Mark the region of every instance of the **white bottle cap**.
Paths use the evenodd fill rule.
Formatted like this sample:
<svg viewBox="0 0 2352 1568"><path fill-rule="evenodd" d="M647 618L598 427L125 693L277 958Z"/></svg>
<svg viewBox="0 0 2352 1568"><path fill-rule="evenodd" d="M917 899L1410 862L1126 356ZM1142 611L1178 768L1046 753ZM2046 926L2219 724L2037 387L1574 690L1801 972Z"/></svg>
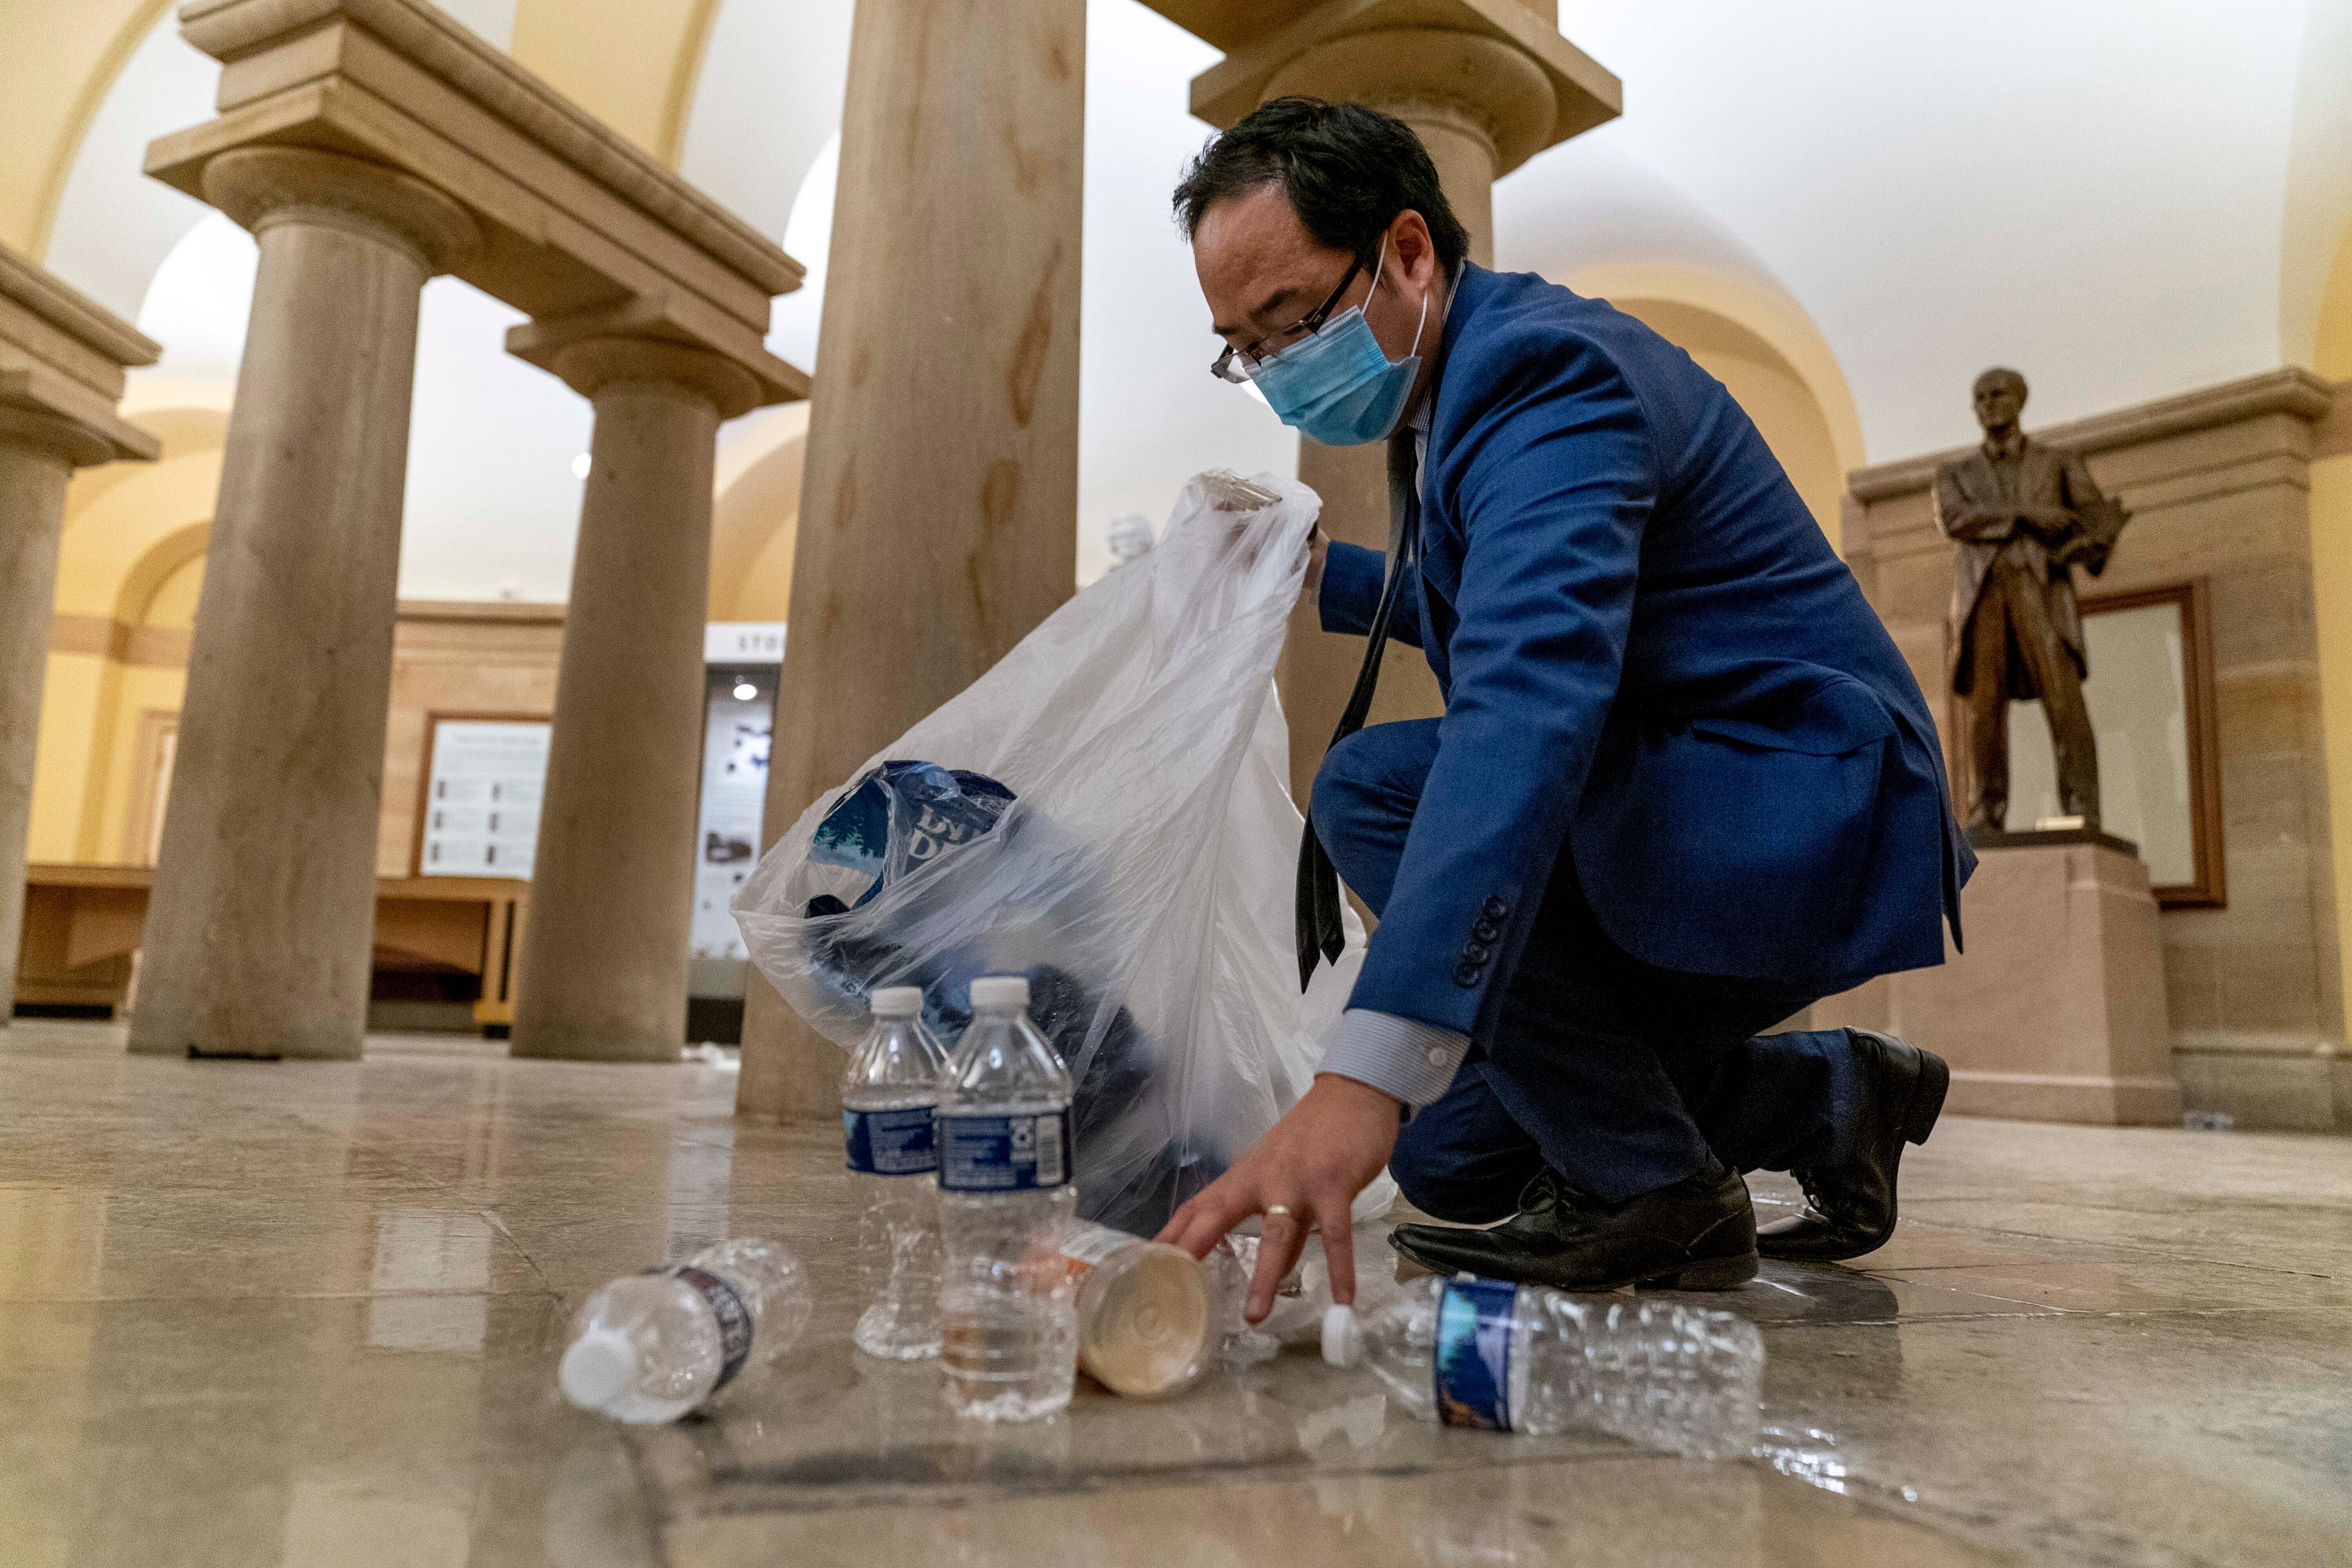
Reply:
<svg viewBox="0 0 2352 1568"><path fill-rule="evenodd" d="M925 994L922 988L915 986L882 987L871 992L870 1004L872 1014L877 1017L902 1017L917 1016L921 1013Z"/></svg>
<svg viewBox="0 0 2352 1568"><path fill-rule="evenodd" d="M973 1008L1025 1008L1030 999L1030 983L1024 975L992 975L976 979L971 983L971 1003Z"/></svg>
<svg viewBox="0 0 2352 1568"><path fill-rule="evenodd" d="M636 1384L639 1371L635 1345L626 1335L610 1327L587 1331L567 1349L559 1365L559 1384L570 1403L585 1410L606 1411Z"/></svg>
<svg viewBox="0 0 2352 1568"><path fill-rule="evenodd" d="M1328 1365L1343 1368L1355 1365L1361 1357L1363 1347L1361 1328L1351 1307L1335 1304L1328 1308L1324 1315L1321 1336L1321 1353Z"/></svg>

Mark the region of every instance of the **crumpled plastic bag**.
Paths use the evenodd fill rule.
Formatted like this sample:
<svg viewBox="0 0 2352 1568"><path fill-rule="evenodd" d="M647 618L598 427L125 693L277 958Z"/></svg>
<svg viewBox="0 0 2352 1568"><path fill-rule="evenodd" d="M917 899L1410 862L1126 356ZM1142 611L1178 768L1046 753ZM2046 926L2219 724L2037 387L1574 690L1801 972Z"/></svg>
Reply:
<svg viewBox="0 0 2352 1568"><path fill-rule="evenodd" d="M765 856L732 906L754 963L806 1022L846 1049L868 1028L867 994L883 985L921 985L928 1016L950 1043L969 1020L969 981L982 973L1024 973L1032 978L1032 1016L1072 1071L1079 1213L1146 1236L1247 1149L1306 1090L1362 963L1363 930L1350 912L1344 956L1297 992L1293 873L1303 821L1287 791L1287 731L1270 679L1304 576L1318 498L1295 479L1208 473L1187 482L1159 547L1071 599L974 684L893 742L803 815ZM1384 1176L1357 1202L1360 1218L1386 1209L1395 1191Z"/></svg>

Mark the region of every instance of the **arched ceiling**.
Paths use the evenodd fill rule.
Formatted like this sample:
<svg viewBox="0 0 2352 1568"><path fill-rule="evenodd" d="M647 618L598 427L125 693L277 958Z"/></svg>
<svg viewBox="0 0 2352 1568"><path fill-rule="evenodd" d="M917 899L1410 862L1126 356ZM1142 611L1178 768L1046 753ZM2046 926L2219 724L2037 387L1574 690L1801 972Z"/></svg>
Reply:
<svg viewBox="0 0 2352 1568"><path fill-rule="evenodd" d="M1772 345L1820 399L1841 463L1886 460L1965 438L1967 383L1985 363L2015 362L2035 376L2037 418L2055 421L2310 357L2324 283L2352 197L2352 0L1991 1L1977 7L1854 6L1841 0L1564 1L1562 30L1627 81L1626 117L1534 159L1496 191L1499 261L1560 279L1699 280L1660 297L1724 313ZM0 239L47 243L47 262L165 341L165 363L140 375L173 402L232 374L243 313L234 231L135 171L145 141L208 114L214 66L180 43L160 0L1 0ZM1287 470L1297 444L1253 401L1202 374L1210 337L1165 192L1207 130L1186 112L1187 82L1216 52L1133 0L1090 0L1082 365L1081 562L1100 566L1104 521L1130 508L1158 518L1184 474L1213 464ZM738 210L811 266L810 286L780 305L773 341L791 359L814 360L850 7L846 0L440 0L446 10ZM562 597L566 584L585 405L498 350L499 310L446 279L427 292L402 591L428 597Z"/></svg>

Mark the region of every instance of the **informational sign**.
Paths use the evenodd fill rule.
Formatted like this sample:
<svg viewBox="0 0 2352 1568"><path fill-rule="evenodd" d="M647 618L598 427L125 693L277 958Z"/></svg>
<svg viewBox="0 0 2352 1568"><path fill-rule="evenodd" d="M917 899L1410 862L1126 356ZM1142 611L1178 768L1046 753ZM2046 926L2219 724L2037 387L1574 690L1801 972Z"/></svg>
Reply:
<svg viewBox="0 0 2352 1568"><path fill-rule="evenodd" d="M528 879L531 876L552 724L544 720L433 720L418 866L419 876L484 876Z"/></svg>
<svg viewBox="0 0 2352 1568"><path fill-rule="evenodd" d="M742 667L774 666L781 664L784 645L785 623L707 623L705 665Z"/></svg>
<svg viewBox="0 0 2352 1568"><path fill-rule="evenodd" d="M770 756L777 670L774 665L731 658L707 666L706 737L702 765L691 952L696 958L743 960L749 955L729 906L757 863ZM781 655L781 636L775 639L776 655Z"/></svg>

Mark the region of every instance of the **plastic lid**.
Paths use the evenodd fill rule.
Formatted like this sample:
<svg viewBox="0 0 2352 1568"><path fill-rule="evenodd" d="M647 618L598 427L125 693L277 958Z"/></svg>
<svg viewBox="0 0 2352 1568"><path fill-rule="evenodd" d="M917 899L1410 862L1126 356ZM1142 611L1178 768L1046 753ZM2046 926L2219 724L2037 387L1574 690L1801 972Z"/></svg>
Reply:
<svg viewBox="0 0 2352 1568"><path fill-rule="evenodd" d="M559 1384L563 1394L572 1405L586 1410L604 1411L624 1396L637 1382L638 1367L635 1346L626 1335L614 1329L589 1329L566 1350L559 1367Z"/></svg>
<svg viewBox="0 0 2352 1568"><path fill-rule="evenodd" d="M920 986L897 986L876 989L870 995L870 1007L874 1016L898 1017L917 1016L921 1013L925 994Z"/></svg>
<svg viewBox="0 0 2352 1568"><path fill-rule="evenodd" d="M971 1005L975 1009L982 1007L1012 1007L1025 1008L1030 999L1030 983L1024 975L992 975L972 980L970 989Z"/></svg>
<svg viewBox="0 0 2352 1568"><path fill-rule="evenodd" d="M1327 1309L1322 1323L1321 1353L1328 1365L1343 1368L1352 1366L1360 1359L1363 1349L1363 1338L1360 1325L1351 1307L1335 1304Z"/></svg>

